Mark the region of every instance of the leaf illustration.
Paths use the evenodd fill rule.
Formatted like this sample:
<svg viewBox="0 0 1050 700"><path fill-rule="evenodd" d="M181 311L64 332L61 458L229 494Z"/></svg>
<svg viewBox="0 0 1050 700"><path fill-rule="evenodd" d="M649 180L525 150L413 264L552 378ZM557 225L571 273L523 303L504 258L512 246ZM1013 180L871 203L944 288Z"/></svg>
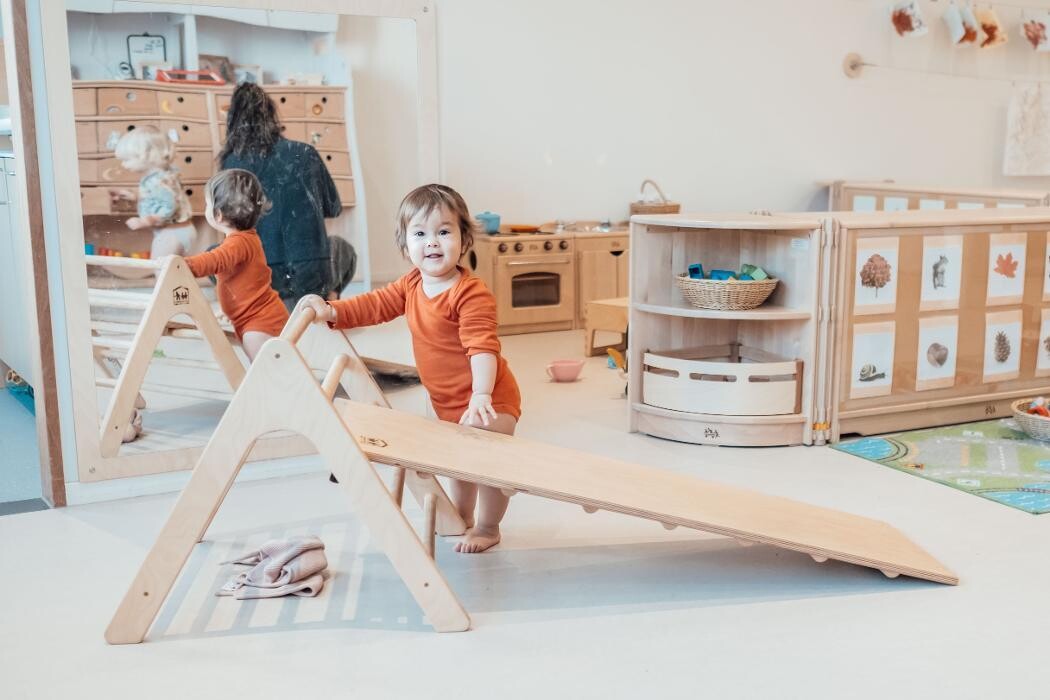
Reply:
<svg viewBox="0 0 1050 700"><path fill-rule="evenodd" d="M1019 264L1019 261L1013 259L1012 252L1009 252L1004 256L1000 254L997 257L996 265L994 269L995 272L1008 278L1015 278L1015 274Z"/></svg>

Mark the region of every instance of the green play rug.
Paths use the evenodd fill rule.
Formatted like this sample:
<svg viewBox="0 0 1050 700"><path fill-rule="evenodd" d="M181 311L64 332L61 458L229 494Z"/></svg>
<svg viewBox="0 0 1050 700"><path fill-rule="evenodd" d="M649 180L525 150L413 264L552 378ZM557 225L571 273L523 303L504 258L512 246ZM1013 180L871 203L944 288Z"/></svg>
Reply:
<svg viewBox="0 0 1050 700"><path fill-rule="evenodd" d="M912 431L840 442L835 449L1034 514L1050 513L1050 445L1028 437L1011 418Z"/></svg>

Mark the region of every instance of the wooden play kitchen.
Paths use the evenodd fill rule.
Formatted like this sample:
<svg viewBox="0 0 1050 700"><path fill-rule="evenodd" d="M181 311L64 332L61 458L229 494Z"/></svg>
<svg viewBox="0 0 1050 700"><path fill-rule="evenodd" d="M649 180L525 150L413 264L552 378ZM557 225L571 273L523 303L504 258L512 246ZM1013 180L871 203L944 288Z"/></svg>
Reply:
<svg viewBox="0 0 1050 700"><path fill-rule="evenodd" d="M498 332L503 335L584 328L587 324L588 304L593 301L626 297L628 277L627 264L628 232L625 226L594 221L581 221L532 227L501 226L492 234L478 233L469 260L472 270L485 281L497 299ZM485 212L486 222L493 215Z"/></svg>
<svg viewBox="0 0 1050 700"><path fill-rule="evenodd" d="M850 433L871 434L1010 415L1013 401L1050 391L1050 208L1034 208L857 213L748 215L651 215L632 218L629 383L631 430L685 442L732 445L822 444ZM752 309L699 308L685 298L676 278L698 262L708 269L739 270L747 262L765 269L778 283L766 302Z"/></svg>

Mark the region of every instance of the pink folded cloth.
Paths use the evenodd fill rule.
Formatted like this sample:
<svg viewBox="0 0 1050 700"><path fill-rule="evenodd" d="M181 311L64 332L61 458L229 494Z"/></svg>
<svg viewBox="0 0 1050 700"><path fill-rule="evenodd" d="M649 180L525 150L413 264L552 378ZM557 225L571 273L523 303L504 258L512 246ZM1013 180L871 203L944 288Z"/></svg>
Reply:
<svg viewBox="0 0 1050 700"><path fill-rule="evenodd" d="M264 588L249 586L244 586L236 590L234 594L235 599L242 600L249 599L270 598L291 595L306 597L314 597L320 593L324 584L324 576L320 572L309 578L275 588Z"/></svg>
<svg viewBox="0 0 1050 700"><path fill-rule="evenodd" d="M253 567L248 571L242 572L229 579L215 595L234 596L239 599L277 596L291 594L312 596L317 594L323 586L323 579L320 575L327 567L327 559L324 552L324 545L318 537L309 536L280 540L271 540L261 547L238 558L221 564L241 564Z"/></svg>

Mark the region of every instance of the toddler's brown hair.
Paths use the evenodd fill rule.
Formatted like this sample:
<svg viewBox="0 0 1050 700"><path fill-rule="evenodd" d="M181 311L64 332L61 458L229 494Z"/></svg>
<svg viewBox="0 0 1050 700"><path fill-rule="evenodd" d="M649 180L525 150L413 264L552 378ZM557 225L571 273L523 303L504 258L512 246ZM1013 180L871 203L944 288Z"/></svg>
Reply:
<svg viewBox="0 0 1050 700"><path fill-rule="evenodd" d="M433 183L413 189L401 202L396 220L395 243L404 256L407 252L407 231L410 223L420 212L425 217L430 215L434 210L442 207L448 210L456 220L461 234L462 252L465 253L473 246L475 225L464 199L457 191L445 185Z"/></svg>
<svg viewBox="0 0 1050 700"><path fill-rule="evenodd" d="M231 168L217 173L209 179L206 186L208 194L216 211L221 213L224 221L237 230L245 231L254 229L260 218L272 208L272 204L267 197L259 180L252 172L242 169Z"/></svg>

